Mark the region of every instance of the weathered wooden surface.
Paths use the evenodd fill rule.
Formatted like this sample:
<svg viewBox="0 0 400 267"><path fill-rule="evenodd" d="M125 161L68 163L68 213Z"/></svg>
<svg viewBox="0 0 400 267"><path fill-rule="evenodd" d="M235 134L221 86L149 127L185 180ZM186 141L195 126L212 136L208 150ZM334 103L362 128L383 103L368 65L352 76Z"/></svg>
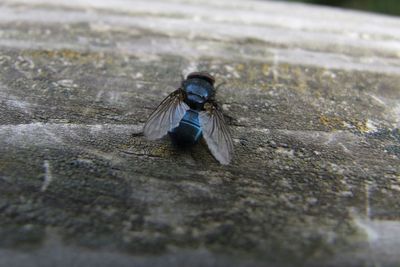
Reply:
<svg viewBox="0 0 400 267"><path fill-rule="evenodd" d="M240 1L85 1L47 0L15 1L5 0L0 5L0 266L283 266L292 264L311 266L399 266L400 230L400 87L400 19L375 15L284 3ZM202 145L187 151L175 151L167 139L150 143L138 134L146 118L158 103L180 83L180 75L195 70L209 70L216 76L218 82L226 81L218 96L228 114L234 118L230 125L235 139L236 158L230 166L220 166Z"/></svg>

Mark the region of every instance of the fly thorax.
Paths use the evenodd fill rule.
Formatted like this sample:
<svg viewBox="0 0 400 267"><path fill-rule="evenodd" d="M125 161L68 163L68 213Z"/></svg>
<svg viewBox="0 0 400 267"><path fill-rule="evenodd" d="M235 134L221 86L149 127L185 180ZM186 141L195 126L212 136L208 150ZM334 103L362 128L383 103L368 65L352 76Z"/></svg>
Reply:
<svg viewBox="0 0 400 267"><path fill-rule="evenodd" d="M202 108L204 104L210 97L212 93L213 88L211 84L206 81L200 79L194 78L193 79L187 80L184 84L184 89L187 95L186 99L189 105L190 106L197 109L198 108Z"/></svg>

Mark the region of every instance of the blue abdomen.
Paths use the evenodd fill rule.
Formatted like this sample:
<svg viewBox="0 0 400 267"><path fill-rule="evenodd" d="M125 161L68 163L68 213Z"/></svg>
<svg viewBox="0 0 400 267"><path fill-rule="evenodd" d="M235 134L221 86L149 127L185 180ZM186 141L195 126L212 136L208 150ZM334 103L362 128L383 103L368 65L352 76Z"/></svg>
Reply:
<svg viewBox="0 0 400 267"><path fill-rule="evenodd" d="M199 115L197 111L191 109L186 112L179 125L175 128L170 131L169 134L174 144L181 146L189 146L197 143L201 136L202 132L199 121Z"/></svg>

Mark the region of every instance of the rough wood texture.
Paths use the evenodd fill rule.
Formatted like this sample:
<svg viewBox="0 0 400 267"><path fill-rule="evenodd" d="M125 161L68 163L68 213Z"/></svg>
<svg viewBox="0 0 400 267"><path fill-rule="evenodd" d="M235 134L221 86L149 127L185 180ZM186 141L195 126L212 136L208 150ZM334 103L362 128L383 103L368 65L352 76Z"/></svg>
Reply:
<svg viewBox="0 0 400 267"><path fill-rule="evenodd" d="M363 266L399 266L400 228L400 20L396 18L317 7L262 1L141 1L3 0L0 7L0 266L211 266ZM202 144L188 151L176 151L167 139L151 143L138 134L145 120L161 100L179 84L181 75L194 70L209 70L216 76L218 82L226 82L217 95L227 114L233 117L231 126L235 142L236 158L230 166L220 166Z"/></svg>

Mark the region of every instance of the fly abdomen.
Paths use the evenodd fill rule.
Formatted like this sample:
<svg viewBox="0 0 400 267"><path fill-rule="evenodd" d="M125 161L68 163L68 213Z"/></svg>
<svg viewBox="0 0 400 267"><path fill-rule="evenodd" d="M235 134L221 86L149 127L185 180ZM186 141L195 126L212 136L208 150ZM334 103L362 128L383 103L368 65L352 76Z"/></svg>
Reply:
<svg viewBox="0 0 400 267"><path fill-rule="evenodd" d="M181 146L189 146L197 143L201 136L202 132L199 121L199 115L197 111L191 109L186 112L179 125L175 128L170 131L169 134L174 144Z"/></svg>

